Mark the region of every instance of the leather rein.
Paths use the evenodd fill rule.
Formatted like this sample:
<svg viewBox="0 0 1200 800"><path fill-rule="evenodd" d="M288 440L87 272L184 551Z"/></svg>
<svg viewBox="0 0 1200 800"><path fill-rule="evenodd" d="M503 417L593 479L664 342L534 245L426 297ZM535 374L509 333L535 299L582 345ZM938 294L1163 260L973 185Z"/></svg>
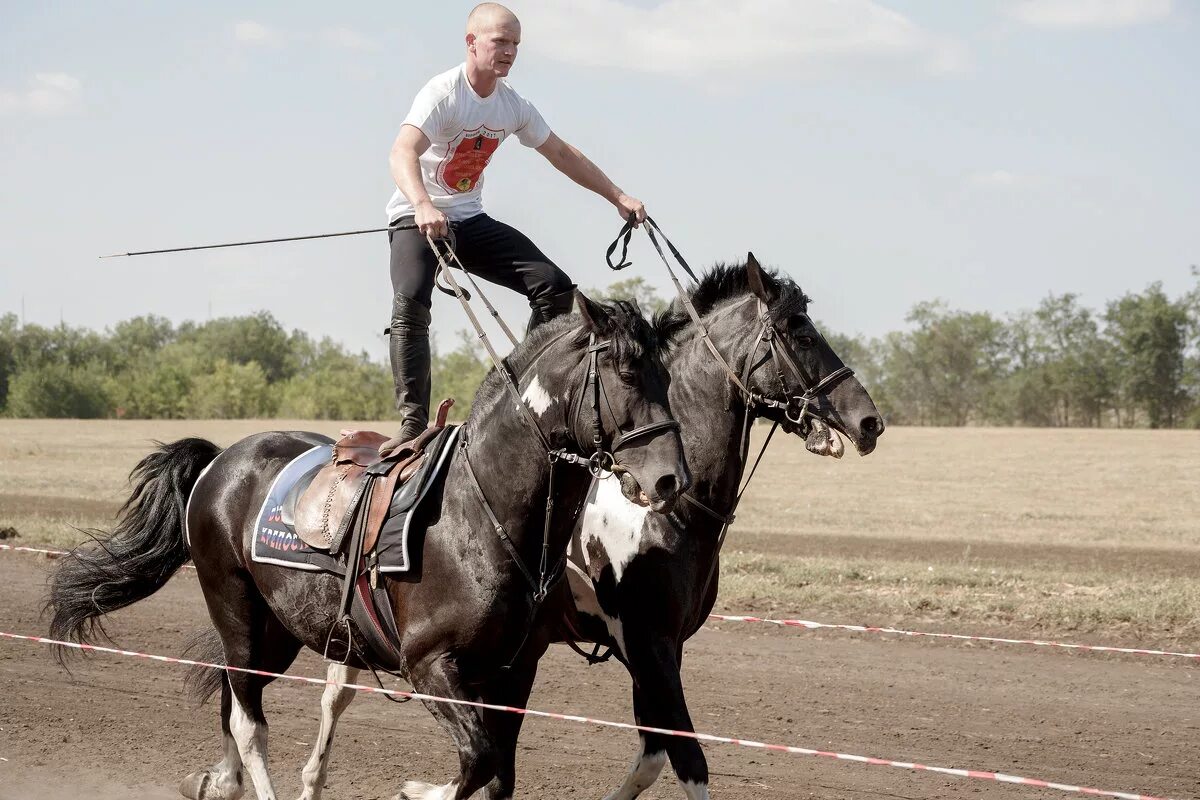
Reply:
<svg viewBox="0 0 1200 800"><path fill-rule="evenodd" d="M550 474L544 519L542 548L536 577L518 551L503 525L496 516L470 461L467 435L460 435L463 462L475 493L501 543L530 587L530 610L523 637L506 669L512 667L529 637L534 619L541 605L565 572L566 558L565 548L552 569L549 563L554 506L556 466L561 462L585 468L596 478L619 468L615 453L630 443L666 430L679 431L679 423L673 419L652 422L627 431L617 430L608 450L604 449L600 397L607 398L599 368L599 355L611 346L610 341L598 341L594 333L590 334L587 355L588 365L576 415L582 414L582 396L590 397L592 413L593 454L586 458L562 448L553 447L520 392L517 383L547 349L574 331L566 331L545 343L520 374L515 376L496 352L471 307L469 298L453 277L445 255L452 257L463 272L470 276L449 242L427 236L427 241L437 257L440 271L459 301L513 400L523 412L523 418L539 440L549 462ZM506 334L516 344L510 331L505 327ZM444 245L445 251L438 247L439 240Z"/></svg>
<svg viewBox="0 0 1200 800"><path fill-rule="evenodd" d="M743 470L748 462L750 424L770 409L781 410L788 421L802 429L809 418L817 419L813 405L837 383L854 374L852 369L844 365L815 383L808 379L790 348L780 340L781 333L771 318L766 304L758 297L760 327L756 339L747 357L742 376L737 374L713 342L709 332L660 245L659 235L681 268L698 284L699 280L681 254L653 219L645 217L646 232L672 280L681 304L691 319L708 349L745 402L739 451ZM780 422L775 420L751 469L727 514L722 514L695 498L690 491L683 494L683 499L722 524L718 538L717 553L721 550L729 527L734 520L737 508ZM756 355L765 343L781 390L782 401L750 390L750 378L754 371L767 363L767 359L756 361ZM632 214L606 252L606 261L612 270L619 270L630 266L627 255L635 223ZM795 377L795 384L790 388L786 375L789 370ZM612 256L621 245L620 261L614 264ZM712 578L711 570L704 591Z"/></svg>

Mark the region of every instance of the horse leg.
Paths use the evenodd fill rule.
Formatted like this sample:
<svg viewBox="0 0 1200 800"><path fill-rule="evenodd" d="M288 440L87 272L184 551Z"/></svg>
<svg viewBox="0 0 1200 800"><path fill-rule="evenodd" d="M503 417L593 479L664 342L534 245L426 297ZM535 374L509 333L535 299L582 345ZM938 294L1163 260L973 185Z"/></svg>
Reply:
<svg viewBox="0 0 1200 800"><path fill-rule="evenodd" d="M441 786L410 780L405 782L400 791L399 800L462 800L469 797L486 784L497 774L497 753L479 710L475 707L424 701L425 706L450 734L459 751L460 773L458 778ZM417 692L446 698L476 701L480 698L469 694L462 685L456 666L448 656L441 654L422 663L419 668L411 671L409 677Z"/></svg>
<svg viewBox="0 0 1200 800"><path fill-rule="evenodd" d="M335 728L340 716L352 701L356 691L341 686L355 681L361 670L340 664L332 663L327 667L327 683L322 697L320 730L312 753L302 772L302 791L299 800L319 800L325 783Z"/></svg>
<svg viewBox="0 0 1200 800"><path fill-rule="evenodd" d="M484 796L488 800L511 800L515 787L515 769L517 742L525 715L517 713L487 710L483 715L496 747L497 754L496 777L487 785ZM516 666L491 682L485 690L483 700L488 703L519 708L526 706L536 675L537 665L536 661L527 665Z"/></svg>
<svg viewBox="0 0 1200 800"><path fill-rule="evenodd" d="M205 582L203 586L213 622L222 642L227 665L232 667L282 673L292 664L302 645L282 624L268 606L248 576L243 573L235 573L218 581ZM259 800L277 800L267 767L267 747L268 729L262 706L262 690L275 678L243 672L229 671L226 676L230 697L228 729Z"/></svg>
<svg viewBox="0 0 1200 800"><path fill-rule="evenodd" d="M625 633L626 653L631 674L634 678L634 705L638 723L646 726L693 732L694 728L686 705L680 673L681 654L674 642L665 638L641 637L627 628ZM611 798L634 798L651 783L661 769L665 753L688 800L708 800L708 765L699 742L689 738L642 733L642 752L622 787Z"/></svg>
<svg viewBox="0 0 1200 800"><path fill-rule="evenodd" d="M222 681L221 722L224 746L224 757L213 766L193 772L183 779L179 787L180 793L191 800L238 800L245 792L242 775L242 761L237 746L230 731L230 716L232 705L232 696L228 681Z"/></svg>
<svg viewBox="0 0 1200 800"><path fill-rule="evenodd" d="M614 792L606 796L604 800L633 800L652 785L657 779L668 760L666 751L660 737L654 737L653 741L646 733L639 733L640 748L622 785ZM646 724L638 710L639 702L639 692L634 688L634 703L635 721L639 724Z"/></svg>

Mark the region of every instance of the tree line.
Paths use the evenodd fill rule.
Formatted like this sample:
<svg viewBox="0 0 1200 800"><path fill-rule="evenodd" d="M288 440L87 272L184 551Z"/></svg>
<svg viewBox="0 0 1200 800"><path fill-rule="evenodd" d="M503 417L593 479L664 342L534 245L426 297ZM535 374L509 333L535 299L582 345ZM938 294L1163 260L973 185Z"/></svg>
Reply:
<svg viewBox="0 0 1200 800"><path fill-rule="evenodd" d="M916 425L1006 425L1100 427L1200 428L1200 281L1193 290L1173 299L1157 282L1091 310L1075 294L1049 295L1036 308L1004 316L955 309L940 301L919 303L907 315L908 328L871 339L822 330L837 353L855 370L890 423ZM328 339L317 341L300 331L288 331L266 311L255 315L176 324L154 315L125 320L102 332L67 326L20 325L12 313L0 317L0 414L11 417L384 419L394 417L389 366ZM433 397L455 396L457 416L463 416L489 365L474 338L461 331L454 347L434 354ZM636 298L645 309L659 310L667 304L642 278L632 278L590 293L598 298Z"/></svg>

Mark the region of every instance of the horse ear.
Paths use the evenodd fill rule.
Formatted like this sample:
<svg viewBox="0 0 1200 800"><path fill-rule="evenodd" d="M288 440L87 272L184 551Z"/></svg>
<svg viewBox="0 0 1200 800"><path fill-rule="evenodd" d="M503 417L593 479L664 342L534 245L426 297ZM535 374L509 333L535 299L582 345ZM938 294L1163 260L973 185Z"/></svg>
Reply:
<svg viewBox="0 0 1200 800"><path fill-rule="evenodd" d="M769 306L777 296L777 288L773 279L761 266L752 252L748 252L746 267L749 286L753 294Z"/></svg>
<svg viewBox="0 0 1200 800"><path fill-rule="evenodd" d="M577 289L575 295L576 305L583 319L585 328L596 333L601 333L605 331L609 321L608 315L604 308L588 298L583 292Z"/></svg>

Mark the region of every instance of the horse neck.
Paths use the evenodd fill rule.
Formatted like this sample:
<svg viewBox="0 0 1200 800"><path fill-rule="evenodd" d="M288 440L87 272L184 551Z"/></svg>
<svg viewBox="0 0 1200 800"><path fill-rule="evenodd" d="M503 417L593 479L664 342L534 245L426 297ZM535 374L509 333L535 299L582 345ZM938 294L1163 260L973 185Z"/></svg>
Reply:
<svg viewBox="0 0 1200 800"><path fill-rule="evenodd" d="M744 399L714 355L710 352L693 323L687 330L691 337L675 348L669 366L672 377L669 393L672 411L681 425L686 459L693 478L693 494L714 509L724 512L731 508L743 470L740 450L746 405ZM738 297L702 317L713 343L739 378L757 334L757 304Z"/></svg>
<svg viewBox="0 0 1200 800"><path fill-rule="evenodd" d="M550 481L551 464L540 440L531 428L532 419L516 404L503 384L488 397L477 397L468 422L464 427L472 466L492 510L518 549L529 559L542 542L545 503ZM546 438L556 447L566 444L555 431L568 431L578 383L582 381L582 362L565 371L551 371L551 366L568 360L563 356L554 357L565 344L557 343L549 347L521 376L517 389L525 393L535 378L550 403L542 412L532 412ZM573 508L581 503L588 486L585 470L560 462L555 478L555 509ZM550 547L565 549L570 533L570 525L554 525ZM569 358L573 364L578 353L573 352Z"/></svg>

